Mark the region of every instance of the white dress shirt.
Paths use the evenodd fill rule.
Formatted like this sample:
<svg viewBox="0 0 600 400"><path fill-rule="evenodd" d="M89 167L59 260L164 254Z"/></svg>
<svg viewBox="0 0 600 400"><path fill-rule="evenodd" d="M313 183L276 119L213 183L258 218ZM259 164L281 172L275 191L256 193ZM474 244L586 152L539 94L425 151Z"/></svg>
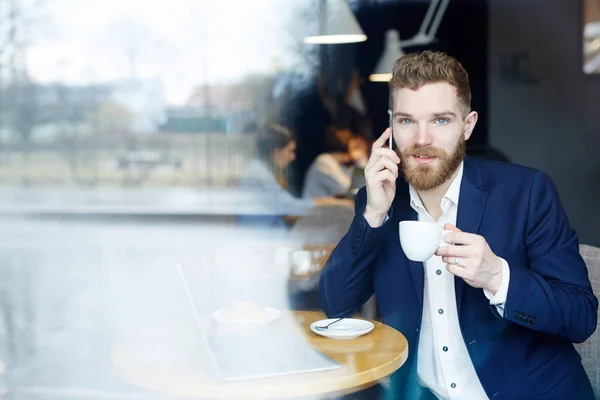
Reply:
<svg viewBox="0 0 600 400"><path fill-rule="evenodd" d="M425 277L422 319L418 348L417 375L420 385L426 387L440 399L465 400L476 400L488 398L479 380L463 339L459 323L455 293L454 276L448 272L442 258L434 255L424 263ZM420 221L437 222L442 228L447 222L456 226L458 205L463 172L463 164L461 164L457 175L441 201L442 215L435 221L425 208L417 192L411 185L409 188L412 208L416 210ZM503 277L500 287L495 296L484 289L485 295L496 308L500 315L503 315L510 273L507 262L503 260Z"/></svg>

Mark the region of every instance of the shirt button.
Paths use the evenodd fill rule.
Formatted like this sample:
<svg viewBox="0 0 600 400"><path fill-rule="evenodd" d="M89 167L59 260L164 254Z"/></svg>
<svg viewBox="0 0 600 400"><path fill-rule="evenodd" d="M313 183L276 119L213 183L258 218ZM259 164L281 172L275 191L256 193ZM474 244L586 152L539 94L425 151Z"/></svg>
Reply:
<svg viewBox="0 0 600 400"><path fill-rule="evenodd" d="M448 351L448 347L446 346L445 346L442 348L444 352L447 352Z"/></svg>
<svg viewBox="0 0 600 400"><path fill-rule="evenodd" d="M442 271L438 269L436 272L437 275L441 275Z"/></svg>
<svg viewBox="0 0 600 400"><path fill-rule="evenodd" d="M451 388L456 388L456 384L455 383L451 383L450 387L451 385Z"/></svg>
<svg viewBox="0 0 600 400"><path fill-rule="evenodd" d="M445 313L444 312L444 310L440 308L439 310L438 308L438 313L441 314Z"/></svg>

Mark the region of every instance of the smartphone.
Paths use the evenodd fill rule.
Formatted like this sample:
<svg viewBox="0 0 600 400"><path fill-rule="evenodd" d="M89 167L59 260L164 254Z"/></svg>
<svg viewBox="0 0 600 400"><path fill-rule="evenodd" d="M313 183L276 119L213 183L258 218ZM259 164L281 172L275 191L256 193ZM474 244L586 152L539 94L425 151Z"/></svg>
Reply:
<svg viewBox="0 0 600 400"><path fill-rule="evenodd" d="M389 139L389 149L392 149L393 143L393 120L392 111L390 110L388 110L389 122L389 126L392 132L391 133Z"/></svg>

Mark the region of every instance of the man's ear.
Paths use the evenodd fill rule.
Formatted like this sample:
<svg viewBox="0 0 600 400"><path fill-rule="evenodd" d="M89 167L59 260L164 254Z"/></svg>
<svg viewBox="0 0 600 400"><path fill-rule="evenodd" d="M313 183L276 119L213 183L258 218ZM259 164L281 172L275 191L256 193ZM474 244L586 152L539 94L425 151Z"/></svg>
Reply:
<svg viewBox="0 0 600 400"><path fill-rule="evenodd" d="M467 116L465 119L465 126L464 135L465 141L469 139L474 129L478 119L478 113L475 111L471 111Z"/></svg>

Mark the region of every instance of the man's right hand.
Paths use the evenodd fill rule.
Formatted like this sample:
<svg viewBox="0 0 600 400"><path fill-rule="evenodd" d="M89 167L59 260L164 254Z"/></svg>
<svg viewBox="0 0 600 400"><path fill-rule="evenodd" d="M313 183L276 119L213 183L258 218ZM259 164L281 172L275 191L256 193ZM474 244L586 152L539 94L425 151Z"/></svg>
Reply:
<svg viewBox="0 0 600 400"><path fill-rule="evenodd" d="M367 200L364 216L371 227L378 227L382 225L395 196L396 188L396 180L398 176L398 167L400 159L394 150L384 147L391 133L391 129L389 128L373 143L372 152L365 168L365 173Z"/></svg>

